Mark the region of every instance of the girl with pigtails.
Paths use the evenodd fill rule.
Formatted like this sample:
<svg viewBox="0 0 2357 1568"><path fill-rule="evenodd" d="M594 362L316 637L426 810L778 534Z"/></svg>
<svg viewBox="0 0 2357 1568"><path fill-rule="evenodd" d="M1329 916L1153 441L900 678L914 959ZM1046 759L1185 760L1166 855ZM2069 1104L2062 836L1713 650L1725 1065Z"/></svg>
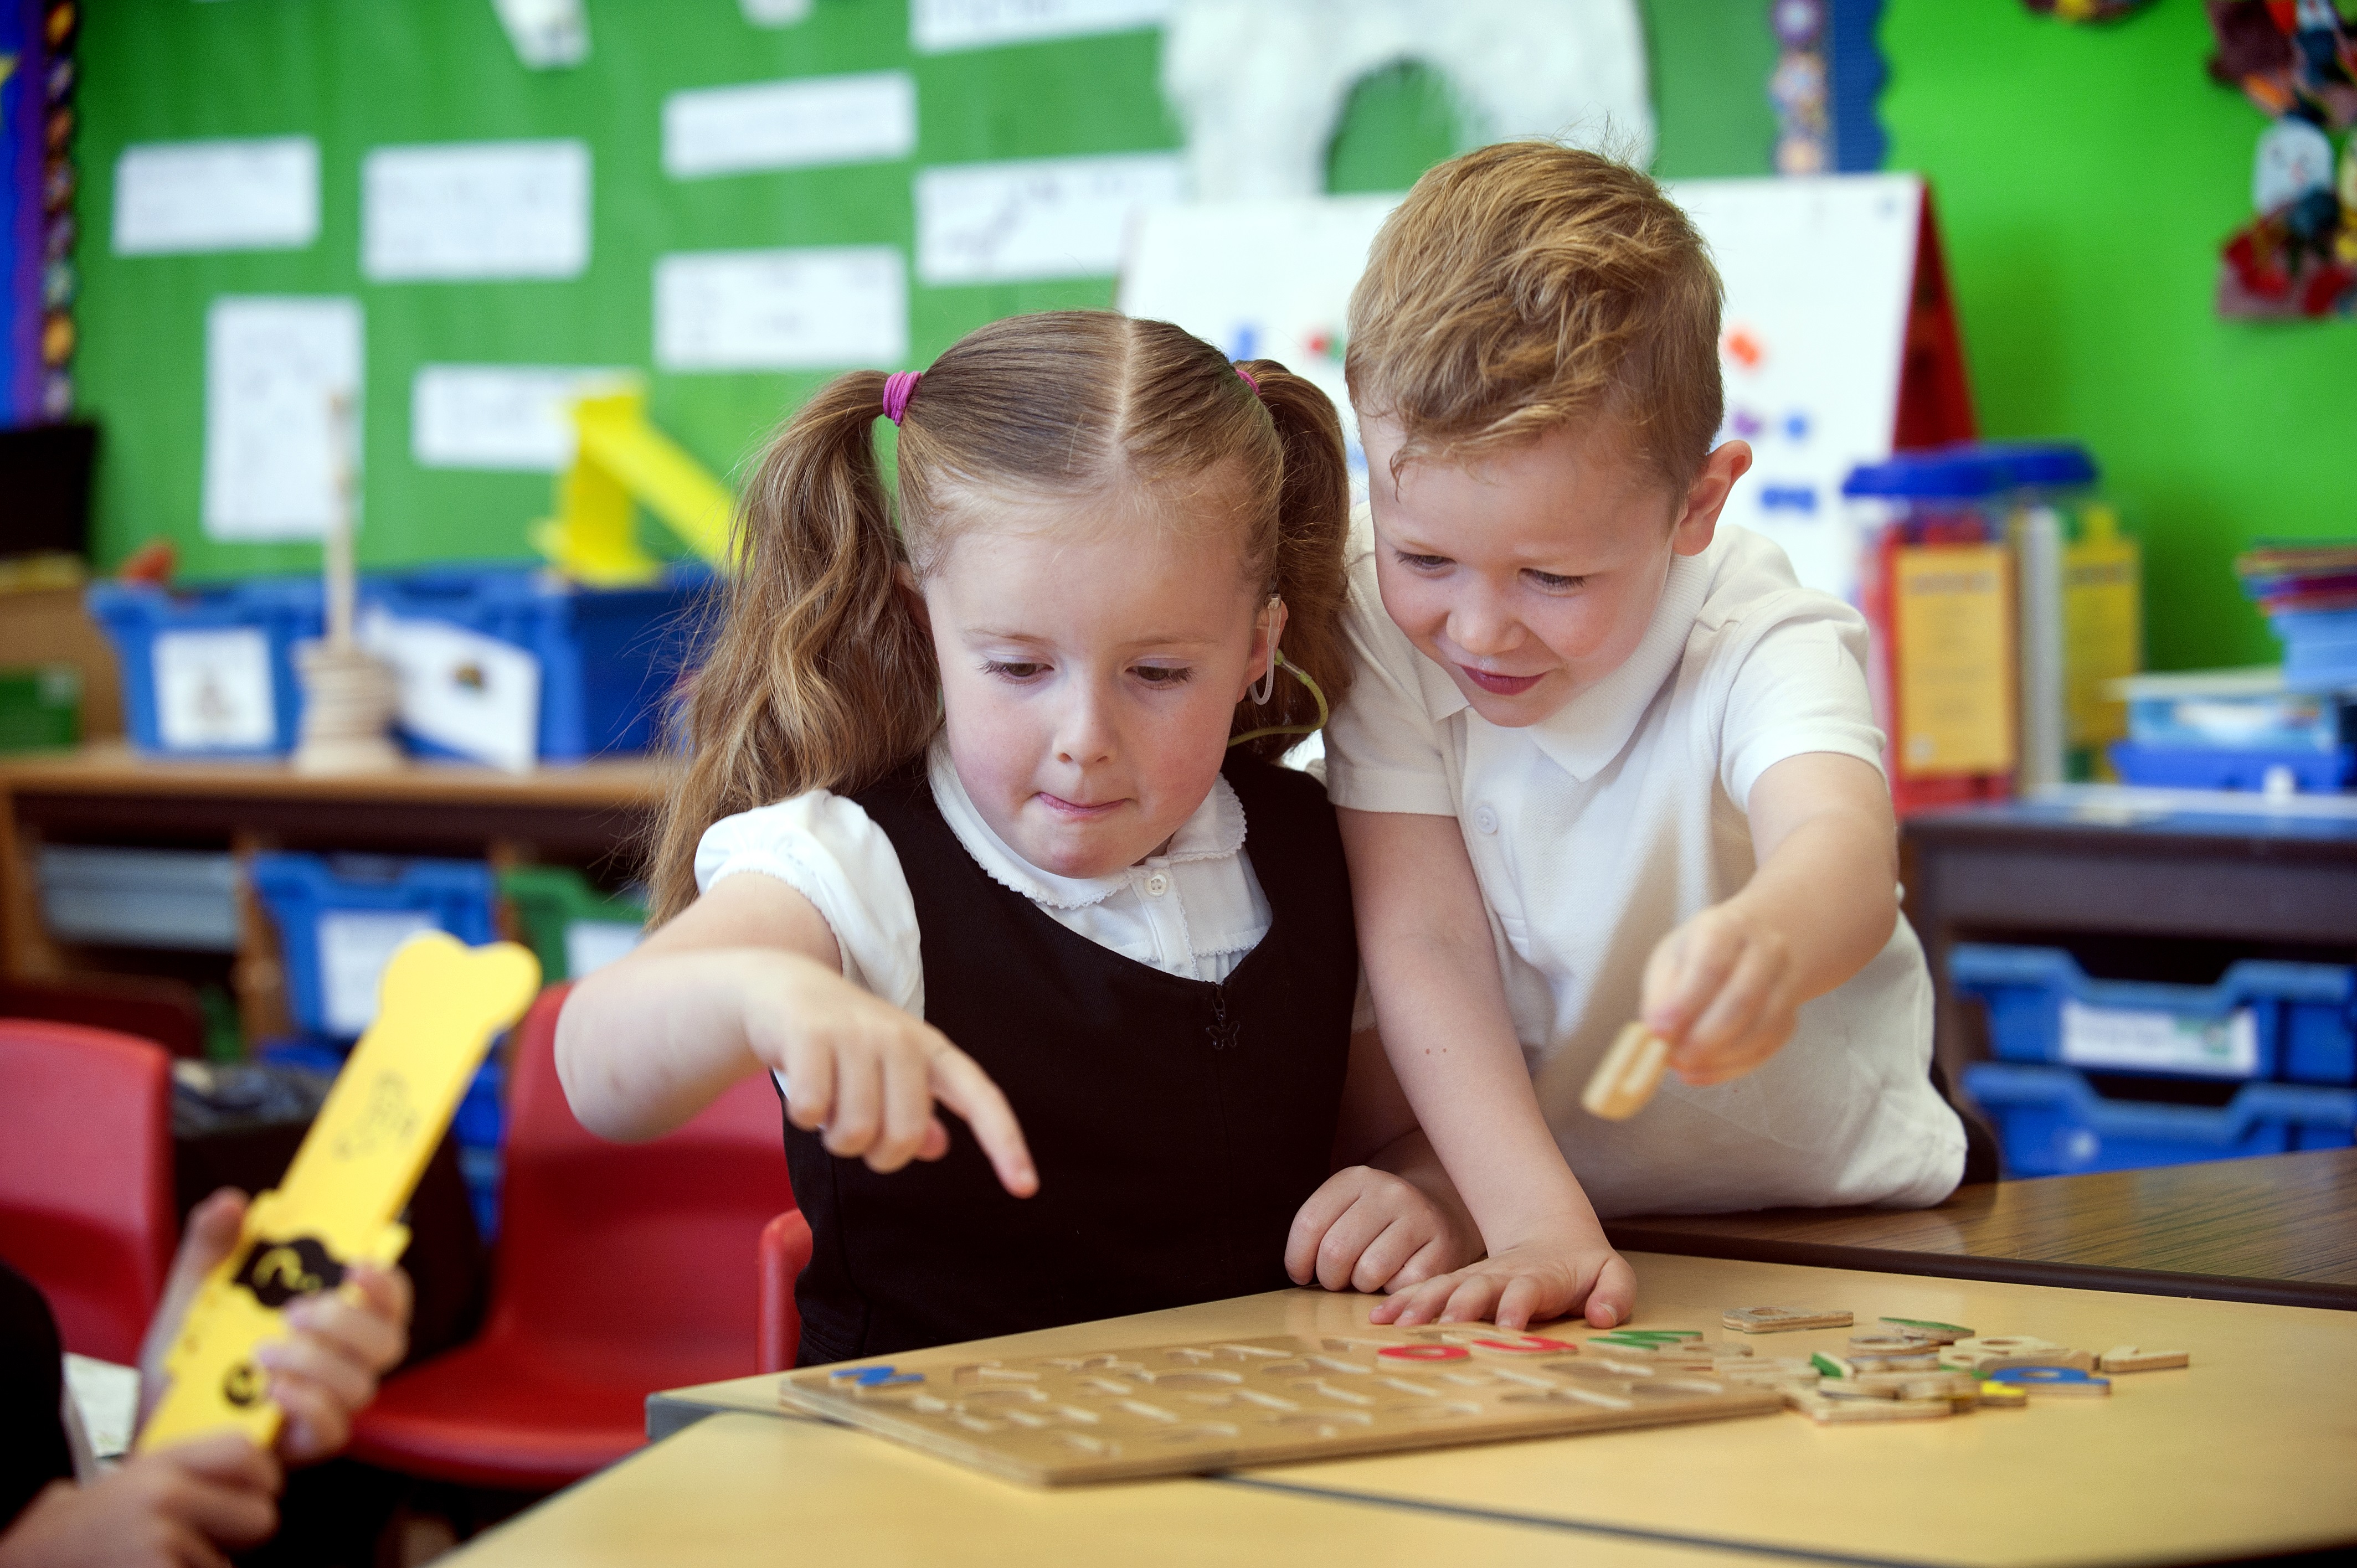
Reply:
<svg viewBox="0 0 2357 1568"><path fill-rule="evenodd" d="M686 711L687 757L654 854L655 929L637 952L581 982L560 1018L556 1058L575 1113L601 1135L638 1140L671 1131L744 1074L769 1070L783 1101L791 1179L816 1247L798 1286L805 1365L1305 1284L1399 1289L1471 1261L1480 1243L1406 1109L1372 1031L1352 1034L1360 988L1349 891L1335 820L1316 779L1275 765L1343 694L1347 475L1336 412L1315 386L1265 360L1236 364L1173 326L1092 311L1006 318L966 336L923 373L841 375L790 419L764 453L744 497L726 613ZM898 426L890 499L875 448L878 415Z"/></svg>

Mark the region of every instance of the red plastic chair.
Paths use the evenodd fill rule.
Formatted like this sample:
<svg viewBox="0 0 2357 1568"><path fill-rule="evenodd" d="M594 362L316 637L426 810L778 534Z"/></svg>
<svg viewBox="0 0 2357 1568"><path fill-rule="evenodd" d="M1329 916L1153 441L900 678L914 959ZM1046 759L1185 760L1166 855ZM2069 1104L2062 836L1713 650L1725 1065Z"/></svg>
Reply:
<svg viewBox="0 0 2357 1568"><path fill-rule="evenodd" d="M487 1324L476 1340L389 1380L357 1423L351 1454L392 1469L472 1485L539 1489L566 1485L644 1444L644 1398L657 1390L755 1372L758 1285L748 1271L764 1225L791 1201L775 1090L759 1076L737 1084L678 1133L646 1144L614 1144L596 1138L574 1120L554 1071L554 1031L567 987L544 992L522 1025L512 1062L500 1238Z"/></svg>
<svg viewBox="0 0 2357 1568"><path fill-rule="evenodd" d="M794 1288L800 1273L809 1264L813 1251L813 1238L806 1219L797 1208L775 1217L761 1232L759 1255L759 1277L758 1372L791 1370L798 1354L801 1323Z"/></svg>
<svg viewBox="0 0 2357 1568"><path fill-rule="evenodd" d="M157 1044L109 1031L64 1023L0 1019L0 1256L42 1289L59 1323L66 1349L119 1363L135 1364L142 1337L162 1292L177 1246L170 1115L170 1057Z"/></svg>

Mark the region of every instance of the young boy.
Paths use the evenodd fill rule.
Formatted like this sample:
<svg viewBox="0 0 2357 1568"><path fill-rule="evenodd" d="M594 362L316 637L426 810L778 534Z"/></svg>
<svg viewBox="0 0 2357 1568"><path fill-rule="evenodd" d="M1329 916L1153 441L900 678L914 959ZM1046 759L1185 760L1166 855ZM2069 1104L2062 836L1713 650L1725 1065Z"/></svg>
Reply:
<svg viewBox="0 0 2357 1568"><path fill-rule="evenodd" d="M1530 142L1485 147L1427 173L1384 226L1351 303L1347 371L1372 481L1352 569L1356 684L1329 732L1329 789L1340 812L1367 972L1394 1071L1489 1243L1489 1260L1391 1297L1377 1316L1403 1322L1491 1317L1506 1327L1579 1309L1602 1326L1629 1316L1635 1278L1607 1244L1596 1215L1835 1204L1929 1205L1957 1184L1965 1144L1959 1119L1930 1083L1931 986L1921 946L1897 908L1896 831L1863 671L1865 623L1842 602L1799 587L1781 549L1717 518L1751 456L1740 441L1720 445L1719 283L1697 232L1646 176L1585 152ZM1634 1016L1671 1042L1674 1076L1640 1116L1616 1124L1583 1113L1577 1094L1622 1025Z"/></svg>

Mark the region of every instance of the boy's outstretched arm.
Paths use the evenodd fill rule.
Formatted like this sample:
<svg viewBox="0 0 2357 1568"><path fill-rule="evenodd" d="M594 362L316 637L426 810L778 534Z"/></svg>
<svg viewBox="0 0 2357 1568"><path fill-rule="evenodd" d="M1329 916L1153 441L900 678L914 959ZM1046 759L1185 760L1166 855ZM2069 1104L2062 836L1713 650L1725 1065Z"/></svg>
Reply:
<svg viewBox="0 0 2357 1568"><path fill-rule="evenodd" d="M1454 817L1343 810L1338 812L1351 871L1359 934L1389 1060L1415 1112L1489 1246L1488 1260L1397 1294L1375 1309L1375 1320L1405 1323L1491 1319L1508 1329L1584 1310L1589 1323L1609 1328L1629 1317L1636 1294L1633 1272L1612 1251L1540 1112L1506 1004L1482 897Z"/></svg>
<svg viewBox="0 0 2357 1568"><path fill-rule="evenodd" d="M1758 865L1742 891L1689 918L1658 943L1647 965L1641 1016L1644 1024L1672 1044L1670 1064L1690 1085L1704 1086L1733 1079L1760 1066L1792 1036L1798 1005L1846 983L1888 944L1897 918L1897 829L1889 789L1878 769L1853 756L1811 752L1785 758L1762 771L1746 801Z"/></svg>
<svg viewBox="0 0 2357 1568"><path fill-rule="evenodd" d="M1037 1189L1038 1177L1013 1112L995 1082L938 1030L845 980L834 932L808 897L774 877L748 874L726 877L627 956L577 983L560 1015L555 1048L557 1069L575 1116L600 1136L627 1141L655 1138L682 1125L736 1080L764 1068L781 1070L790 1087L788 1112L797 1127L823 1131L828 1150L888 1172L947 1152L948 1134L932 1110L936 1101L964 1118L1007 1190L1023 1197Z"/></svg>

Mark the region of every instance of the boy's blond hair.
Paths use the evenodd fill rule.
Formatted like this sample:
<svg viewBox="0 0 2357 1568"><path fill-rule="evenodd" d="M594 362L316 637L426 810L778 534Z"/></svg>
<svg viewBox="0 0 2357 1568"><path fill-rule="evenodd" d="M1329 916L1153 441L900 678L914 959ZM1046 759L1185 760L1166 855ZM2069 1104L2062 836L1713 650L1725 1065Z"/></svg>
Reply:
<svg viewBox="0 0 2357 1568"><path fill-rule="evenodd" d="M1484 146L1428 170L1382 228L1350 303L1345 375L1359 413L1394 425L1404 438L1394 467L1426 458L1458 461L1531 439L1561 424L1607 424L1635 459L1682 498L1708 454L1724 412L1717 349L1722 295L1720 280L1692 222L1647 175L1601 156L1542 140Z"/></svg>

